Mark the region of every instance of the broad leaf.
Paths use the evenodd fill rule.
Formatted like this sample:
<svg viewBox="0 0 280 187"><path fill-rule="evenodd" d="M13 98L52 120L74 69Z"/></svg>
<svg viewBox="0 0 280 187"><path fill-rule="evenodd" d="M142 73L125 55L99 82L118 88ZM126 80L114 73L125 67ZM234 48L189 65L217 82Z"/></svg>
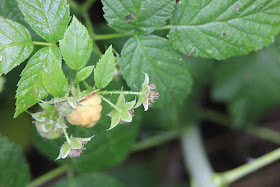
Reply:
<svg viewBox="0 0 280 187"><path fill-rule="evenodd" d="M205 58L209 58L224 59L233 56L242 55L262 48L272 43L276 34L280 31L280 0L270 1L272 0L230 0L226 1L222 0L181 0L177 5L174 15L171 19L171 22L173 26L170 31L170 39L175 48L186 54L191 54Z"/></svg>
<svg viewBox="0 0 280 187"><path fill-rule="evenodd" d="M13 143L11 143L4 137L0 135L0 148L1 152L0 161L0 167L2 171L0 173L0 186L27 186L28 183L30 179L30 174L29 170L28 165L24 157L22 150L18 146Z"/></svg>
<svg viewBox="0 0 280 187"><path fill-rule="evenodd" d="M112 80L115 74L115 66L116 68L115 58L112 50L112 46L110 46L102 57L97 64L95 69L94 70L94 76L95 84L97 88L105 88Z"/></svg>
<svg viewBox="0 0 280 187"><path fill-rule="evenodd" d="M280 103L279 91L280 87L279 83L280 81L280 53L276 46L271 46L257 53L241 57L232 58L219 66L215 73L215 77L213 95L214 99L229 103L230 112L238 126L248 122L255 120L267 110L272 107Z"/></svg>
<svg viewBox="0 0 280 187"><path fill-rule="evenodd" d="M191 91L192 81L188 72L188 68L183 60L181 55L173 49L169 41L163 38L152 35L134 37L128 40L123 49L121 53L120 68L123 75L127 83L133 90L140 91L144 80L144 73L147 73L150 79L150 83L156 84L159 94L159 101L154 104L160 103L161 106L165 106L169 104L176 103L180 103L187 95Z"/></svg>
<svg viewBox="0 0 280 187"><path fill-rule="evenodd" d="M103 9L105 13L104 16L110 26L111 26L117 31L123 33L150 33L160 26L165 25L166 20L170 18L174 9L175 4L175 0L140 0L136 1L118 0L102 0L103 5Z"/></svg>
<svg viewBox="0 0 280 187"><path fill-rule="evenodd" d="M67 86L67 81L63 73L61 66L61 59L58 59L53 53L51 48L50 47L48 53L47 57L47 61L44 67L42 74L42 80L44 87L47 91L49 93L55 97L60 97L64 96Z"/></svg>
<svg viewBox="0 0 280 187"><path fill-rule="evenodd" d="M25 68L21 74L21 78L18 84L18 87L16 97L17 98L16 105L17 105L16 110L15 117L16 117L30 107L37 103L41 100L45 98L48 94L43 85L42 80L42 75L45 66L48 62L49 51L50 47L45 47L36 52L29 61ZM54 52L56 59L61 59L60 53L58 48L56 47L51 49Z"/></svg>
<svg viewBox="0 0 280 187"><path fill-rule="evenodd" d="M71 182L83 187L122 187L123 185L114 178L111 176L106 175L99 173L94 173L90 174L85 174L81 176L77 177L75 177L71 180L68 180L64 179L54 186L56 187L60 187L71 186Z"/></svg>
<svg viewBox="0 0 280 187"><path fill-rule="evenodd" d="M37 33L39 35L49 42L55 42L59 41L62 37L66 29L70 19L70 13L69 6L66 2L66 0L17 0L19 3L19 7L25 17L25 19Z"/></svg>
<svg viewBox="0 0 280 187"><path fill-rule="evenodd" d="M32 53L34 45L33 46L31 35L30 33L25 27L18 23L11 20L0 17L0 39L1 37L0 44L0 75L4 73L5 74L6 74L14 68L19 65Z"/></svg>
<svg viewBox="0 0 280 187"><path fill-rule="evenodd" d="M76 80L78 81L82 81L88 78L91 74L93 70L94 66L89 66L87 67L86 67L80 70L77 74Z"/></svg>
<svg viewBox="0 0 280 187"><path fill-rule="evenodd" d="M90 38L89 34L85 26L83 26L75 16L74 16L72 21L70 25L67 29L62 40L59 41L61 51L64 59L69 67L74 70L79 70L86 66L90 58L93 51L93 42Z"/></svg>

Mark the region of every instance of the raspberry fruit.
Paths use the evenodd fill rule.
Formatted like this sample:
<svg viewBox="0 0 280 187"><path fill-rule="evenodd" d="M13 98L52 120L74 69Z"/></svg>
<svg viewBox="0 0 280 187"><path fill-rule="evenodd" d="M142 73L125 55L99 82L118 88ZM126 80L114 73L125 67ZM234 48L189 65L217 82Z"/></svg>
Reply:
<svg viewBox="0 0 280 187"><path fill-rule="evenodd" d="M91 127L95 125L97 123L101 116L101 112L102 108L101 103L101 97L97 94L92 94L85 99L81 101L79 106L77 106L75 110L70 114L67 117L68 122L72 124L72 125L76 125L86 127Z"/></svg>

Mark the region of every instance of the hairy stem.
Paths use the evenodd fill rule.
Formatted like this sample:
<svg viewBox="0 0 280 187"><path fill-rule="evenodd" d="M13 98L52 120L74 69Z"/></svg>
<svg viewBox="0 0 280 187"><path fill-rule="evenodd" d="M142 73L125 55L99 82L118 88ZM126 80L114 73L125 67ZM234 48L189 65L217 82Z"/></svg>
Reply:
<svg viewBox="0 0 280 187"><path fill-rule="evenodd" d="M45 174L34 180L26 186L29 187L38 187L45 183L45 182L49 181L54 178L57 177L67 171L70 167L70 165L66 164L67 165L63 165L53 170L52 170Z"/></svg>
<svg viewBox="0 0 280 187"><path fill-rule="evenodd" d="M66 139L69 144L71 143L71 141L69 137L65 127L62 127L64 134L64 135Z"/></svg>
<svg viewBox="0 0 280 187"><path fill-rule="evenodd" d="M122 94L129 95L127 94L134 95L142 95L142 92L138 92L126 91L101 91L97 93L102 94L104 95L107 94L113 95L111 94Z"/></svg>
<svg viewBox="0 0 280 187"><path fill-rule="evenodd" d="M114 104L106 98L104 96L100 95L103 100L105 101L114 108L120 112L122 111Z"/></svg>

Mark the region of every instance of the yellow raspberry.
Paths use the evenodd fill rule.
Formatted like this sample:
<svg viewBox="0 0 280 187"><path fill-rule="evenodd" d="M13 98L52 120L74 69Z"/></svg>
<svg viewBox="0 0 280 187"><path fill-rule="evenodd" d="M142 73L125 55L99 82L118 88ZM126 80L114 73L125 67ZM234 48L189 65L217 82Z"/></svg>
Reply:
<svg viewBox="0 0 280 187"><path fill-rule="evenodd" d="M101 109L102 111L101 101L102 101L100 96L96 94L92 94L85 99L81 101L79 106L77 106L75 110L70 114L67 117L68 122L72 124L73 125L77 125L85 127L91 127L95 125L97 123L101 116Z"/></svg>

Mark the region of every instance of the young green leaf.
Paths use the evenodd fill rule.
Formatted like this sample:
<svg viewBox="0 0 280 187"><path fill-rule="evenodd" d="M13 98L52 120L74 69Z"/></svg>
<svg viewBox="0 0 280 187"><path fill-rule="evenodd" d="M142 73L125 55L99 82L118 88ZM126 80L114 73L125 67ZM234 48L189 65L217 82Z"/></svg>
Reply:
<svg viewBox="0 0 280 187"><path fill-rule="evenodd" d="M165 24L166 20L170 18L174 9L175 4L176 4L175 0L141 0L137 1L117 0L102 0L103 8L105 14L104 16L110 26L111 26L118 32L131 34L134 33L142 33L144 34L153 32L157 28Z"/></svg>
<svg viewBox="0 0 280 187"><path fill-rule="evenodd" d="M70 25L67 29L62 40L59 41L60 47L61 52L64 60L69 67L74 70L79 70L86 66L90 58L93 51L93 42L90 38L89 34L85 26L83 26L75 16L74 16L72 21Z"/></svg>
<svg viewBox="0 0 280 187"><path fill-rule="evenodd" d="M25 17L25 19L37 33L39 35L46 40L50 42L55 42L59 41L62 37L68 25L70 18L70 13L69 6L65 0L17 0L19 3L19 7Z"/></svg>
<svg viewBox="0 0 280 187"><path fill-rule="evenodd" d="M224 63L220 64L220 65L215 72L214 88L212 94L215 100L221 101L229 103L230 112L234 120L237 125L242 125L246 123L254 121L268 109L280 103L279 93L280 87L279 83L280 81L280 54L278 49L274 44L273 46L266 48L259 52L244 56L230 59Z"/></svg>
<svg viewBox="0 0 280 187"><path fill-rule="evenodd" d="M27 186L28 183L31 177L30 176L28 165L21 149L16 144L12 143L9 142L5 137L1 136L0 137L0 148L1 152L0 163L0 167L2 170L0 173L0 186Z"/></svg>
<svg viewBox="0 0 280 187"><path fill-rule="evenodd" d="M33 46L31 35L30 33L25 27L18 23L11 20L0 17L0 56L1 59L0 64L0 75L4 73L5 74L6 74L14 68L19 65L32 53L34 45Z"/></svg>
<svg viewBox="0 0 280 187"><path fill-rule="evenodd" d="M61 66L61 59L56 58L50 47L49 50L47 57L47 62L44 67L43 69L42 76L42 80L44 87L48 92L49 93L55 97L60 97L64 96L66 90L68 85L67 81L63 73Z"/></svg>
<svg viewBox="0 0 280 187"><path fill-rule="evenodd" d="M86 67L82 69L77 73L76 80L78 81L82 81L88 78L91 74L93 70L94 66L89 66L87 67Z"/></svg>
<svg viewBox="0 0 280 187"><path fill-rule="evenodd" d="M48 94L46 90L43 85L42 78L42 74L44 70L45 65L48 63L48 59L50 47L45 47L36 52L28 62L24 70L23 70L21 74L21 78L18 84L18 87L16 97L17 98L16 105L16 110L15 117L16 117L30 107L37 103L41 100L48 96ZM56 58L61 60L61 58L59 50L56 46L52 50Z"/></svg>
<svg viewBox="0 0 280 187"><path fill-rule="evenodd" d="M159 101L155 103L156 106L159 102L159 105L164 106L174 103L180 103L187 95L191 91L192 81L189 73L188 68L182 60L182 56L177 52L173 49L169 41L163 38L157 36L151 35L143 36L136 37L129 39L123 48L121 53L120 68L123 75L129 86L134 90L140 91L144 80L144 73L149 74L150 82L156 85L159 93Z"/></svg>
<svg viewBox="0 0 280 187"><path fill-rule="evenodd" d="M131 122L132 120L132 114L130 110L133 109L134 106L136 102L136 100L129 102L125 102L125 98L123 94L121 94L118 99L117 103L116 104L116 108L115 108L108 114L111 118L111 124L109 129L107 130L110 130L117 126L120 122L121 121L127 122Z"/></svg>
<svg viewBox="0 0 280 187"><path fill-rule="evenodd" d="M258 50L270 44L274 41L274 37L280 30L280 0L264 0L260 1L244 0L231 0L227 1L221 0L208 0L204 1L190 0L181 0L177 5L174 15L171 19L171 22L173 26L170 31L170 39L175 48L186 54L191 54L205 58L225 59L232 56L247 54L252 51Z"/></svg>
<svg viewBox="0 0 280 187"><path fill-rule="evenodd" d="M94 76L95 84L97 88L105 88L112 80L115 74L115 70L116 64L114 55L112 50L112 46L110 46L106 51L97 64L95 69L94 70Z"/></svg>

